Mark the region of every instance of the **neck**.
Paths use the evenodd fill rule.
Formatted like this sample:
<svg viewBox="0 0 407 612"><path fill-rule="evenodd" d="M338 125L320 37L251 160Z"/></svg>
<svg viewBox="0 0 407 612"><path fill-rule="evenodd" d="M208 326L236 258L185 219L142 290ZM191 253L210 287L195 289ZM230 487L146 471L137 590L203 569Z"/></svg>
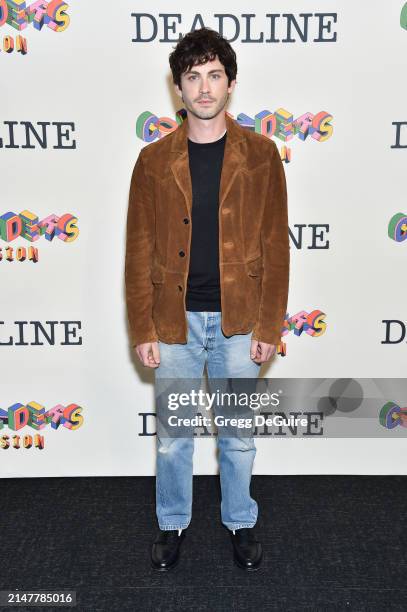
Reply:
<svg viewBox="0 0 407 612"><path fill-rule="evenodd" d="M221 138L225 133L227 128L226 123L225 114L224 112L220 113L214 118L206 120L197 117L188 112L187 116L188 120L188 138L193 141L199 143L213 142Z"/></svg>

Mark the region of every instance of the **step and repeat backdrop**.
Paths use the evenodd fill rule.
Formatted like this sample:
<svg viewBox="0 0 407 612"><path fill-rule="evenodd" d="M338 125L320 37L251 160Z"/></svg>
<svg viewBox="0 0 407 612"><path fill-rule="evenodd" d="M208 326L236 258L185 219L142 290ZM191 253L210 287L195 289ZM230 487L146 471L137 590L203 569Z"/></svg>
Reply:
<svg viewBox="0 0 407 612"><path fill-rule="evenodd" d="M291 258L289 302L278 356L260 371L280 395L292 396L292 409L308 418L307 428L282 425L259 433L254 474L407 474L406 309L407 211L405 177L407 158L407 87L406 82L407 4L402 1L294 0L187 3L118 1L0 0L0 280L0 477L108 475L151 475L155 474L156 424L153 372L142 366L132 351L126 313L124 282L125 227L131 174L140 149L178 128L183 110L173 90L168 57L180 36L205 25L218 31L230 41L238 56L237 84L226 111L246 129L259 131L276 141L284 164L288 188ZM195 474L216 474L216 438L211 435L195 436ZM326 424L332 414L344 425L333 432ZM357 413L368 401L368 413Z"/></svg>

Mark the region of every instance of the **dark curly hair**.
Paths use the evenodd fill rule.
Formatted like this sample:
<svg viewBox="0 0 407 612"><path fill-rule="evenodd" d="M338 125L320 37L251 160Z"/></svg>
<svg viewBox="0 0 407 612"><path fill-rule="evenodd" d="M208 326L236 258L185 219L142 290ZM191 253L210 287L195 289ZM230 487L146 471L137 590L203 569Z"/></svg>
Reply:
<svg viewBox="0 0 407 612"><path fill-rule="evenodd" d="M190 70L194 65L201 64L214 60L217 54L219 60L225 68L229 87L232 80L236 79L237 69L236 54L229 42L216 31L210 28L205 27L192 31L183 36L172 51L169 57L169 62L173 78L173 82L181 89L181 74L186 71Z"/></svg>

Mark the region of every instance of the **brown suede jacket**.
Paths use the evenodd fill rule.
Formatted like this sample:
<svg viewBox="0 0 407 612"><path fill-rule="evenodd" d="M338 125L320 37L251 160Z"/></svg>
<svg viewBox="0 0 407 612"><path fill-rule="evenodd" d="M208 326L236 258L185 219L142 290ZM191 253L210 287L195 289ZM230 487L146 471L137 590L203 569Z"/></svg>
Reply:
<svg viewBox="0 0 407 612"><path fill-rule="evenodd" d="M289 278L289 245L287 195L284 169L276 144L267 137L240 126L230 115L226 114L227 135L221 176L219 200L219 252L223 333L227 336L252 332L254 339L275 345L279 344L287 306ZM191 220L192 192L187 145L188 123L186 118L177 129L159 140L145 146L140 152L132 173L127 218L125 273L127 312L132 345L160 340L166 343L186 343L188 330L185 305L192 227Z"/></svg>

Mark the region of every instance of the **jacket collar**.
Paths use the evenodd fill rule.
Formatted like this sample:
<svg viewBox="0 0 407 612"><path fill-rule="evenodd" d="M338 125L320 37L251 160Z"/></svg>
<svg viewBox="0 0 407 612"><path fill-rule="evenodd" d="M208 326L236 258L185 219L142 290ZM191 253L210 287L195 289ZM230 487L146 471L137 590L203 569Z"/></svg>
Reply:
<svg viewBox="0 0 407 612"><path fill-rule="evenodd" d="M180 126L175 131L172 139L171 150L173 152L177 151L181 153L187 152L188 124L187 118L185 118ZM227 142L233 145L245 138L242 131L244 128L237 124L235 120L227 113L225 115L227 134Z"/></svg>
<svg viewBox="0 0 407 612"><path fill-rule="evenodd" d="M219 194L219 207L220 209L231 187L233 182L245 160L244 155L241 153L239 144L245 137L244 130L229 114L225 115L227 134L221 176ZM192 208L192 188L189 165L188 146L188 121L186 117L182 124L177 128L173 134L171 145L171 151L179 153L177 157L171 164L171 169L175 179L185 198L190 215Z"/></svg>

